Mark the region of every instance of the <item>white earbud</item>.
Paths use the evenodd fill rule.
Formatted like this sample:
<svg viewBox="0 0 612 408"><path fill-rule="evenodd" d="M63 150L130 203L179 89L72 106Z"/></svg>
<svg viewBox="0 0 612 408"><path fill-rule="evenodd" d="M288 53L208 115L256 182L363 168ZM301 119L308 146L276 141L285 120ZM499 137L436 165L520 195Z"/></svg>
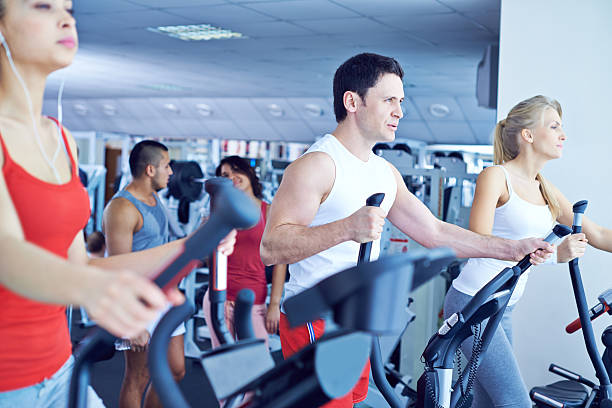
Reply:
<svg viewBox="0 0 612 408"><path fill-rule="evenodd" d="M10 67L24 91L29 110L30 116L32 121L32 125L36 141L45 160L53 172L59 185L61 180L55 164L62 143L62 139L59 127L58 128L58 144L55 152L52 158L49 157L43 147L39 133L36 124L31 97L26 84L16 68L10 49L3 34L0 31L0 42L5 49ZM60 113L60 121L61 119L61 111ZM63 85L62 90L63 92Z"/></svg>

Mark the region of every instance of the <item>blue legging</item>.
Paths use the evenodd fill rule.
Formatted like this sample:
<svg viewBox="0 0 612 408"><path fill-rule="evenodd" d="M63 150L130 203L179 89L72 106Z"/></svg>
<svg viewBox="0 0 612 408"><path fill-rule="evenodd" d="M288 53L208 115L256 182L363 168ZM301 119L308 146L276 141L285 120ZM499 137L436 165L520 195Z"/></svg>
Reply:
<svg viewBox="0 0 612 408"><path fill-rule="evenodd" d="M497 407L510 407L531 408L532 406L526 386L521 376L517 362L512 349L512 328L511 317L513 306L509 306L506 310L500 325L495 332L486 353L482 357L480 366L477 371L473 391L474 398L472 408ZM445 298L444 311L445 318L460 310L473 298L451 287ZM461 350L468 360L471 356L473 338L469 337L461 346ZM481 333L485 326L483 321Z"/></svg>

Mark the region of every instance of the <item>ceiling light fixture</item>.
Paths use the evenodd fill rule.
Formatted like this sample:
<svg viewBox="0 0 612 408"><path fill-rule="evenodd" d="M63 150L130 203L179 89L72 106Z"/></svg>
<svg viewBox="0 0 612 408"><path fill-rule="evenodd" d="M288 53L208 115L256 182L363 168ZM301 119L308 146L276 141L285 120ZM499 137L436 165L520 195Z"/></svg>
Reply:
<svg viewBox="0 0 612 408"><path fill-rule="evenodd" d="M195 105L197 111L200 115L204 117L208 117L212 116L213 112L212 108L207 104L203 103L200 103Z"/></svg>
<svg viewBox="0 0 612 408"><path fill-rule="evenodd" d="M442 118L447 117L450 113L450 108L444 104L434 103L429 106L429 113L433 116L437 118Z"/></svg>
<svg viewBox="0 0 612 408"><path fill-rule="evenodd" d="M284 116L284 111L280 105L273 103L267 106L269 114L274 117L280 117Z"/></svg>
<svg viewBox="0 0 612 408"><path fill-rule="evenodd" d="M310 116L315 117L319 117L324 115L324 111L319 105L311 103L307 104L305 104L304 107L305 110Z"/></svg>
<svg viewBox="0 0 612 408"><path fill-rule="evenodd" d="M170 26L148 27L147 30L153 32L163 34L186 41L205 41L217 39L225 39L248 38L242 34L226 29L215 27L209 24L201 24L197 25L184 25Z"/></svg>
<svg viewBox="0 0 612 408"><path fill-rule="evenodd" d="M80 116L85 116L87 115L89 110L88 109L86 105L82 103L75 103L73 106L73 108L76 114Z"/></svg>
<svg viewBox="0 0 612 408"><path fill-rule="evenodd" d="M171 103L167 103L163 105L165 109L176 114L180 114L180 110L175 104Z"/></svg>
<svg viewBox="0 0 612 408"><path fill-rule="evenodd" d="M108 116L115 116L117 113L117 109L114 105L108 104L103 104L102 109L104 114Z"/></svg>

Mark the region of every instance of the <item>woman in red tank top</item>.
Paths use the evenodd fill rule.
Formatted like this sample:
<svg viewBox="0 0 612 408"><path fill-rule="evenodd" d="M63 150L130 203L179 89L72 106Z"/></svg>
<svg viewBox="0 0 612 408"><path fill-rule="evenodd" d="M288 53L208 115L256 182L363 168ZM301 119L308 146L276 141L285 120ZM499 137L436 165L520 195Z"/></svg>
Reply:
<svg viewBox="0 0 612 408"><path fill-rule="evenodd" d="M87 257L81 231L89 217L88 195L79 181L75 140L61 125L41 114L46 79L49 74L70 64L75 54L78 42L71 0L28 1L20 0L0 0L0 168L0 253L2 260L0 277L0 407L13 406L31 407L66 406L72 359L64 304L82 305L96 322L117 336L130 337L142 331L165 305L168 298L142 274L155 269L161 259L180 249L179 242L154 250L131 255L90 261ZM90 407L102 404L91 392ZM176 292L169 296L174 303L182 301ZM111 274L100 267L116 270ZM131 271L116 269L130 267Z"/></svg>
<svg viewBox="0 0 612 408"><path fill-rule="evenodd" d="M274 265L269 305L266 309L267 285L265 267L261 260L259 249L267 217L268 204L262 200L262 186L254 170L245 159L235 156L230 156L222 159L216 170L216 176L226 177L231 179L235 187L246 193L261 209L261 215L258 224L249 229L238 232L233 254L228 257L227 264L228 279L227 284L227 298L225 306L225 312L226 322L229 330L234 335L233 327L234 303L238 292L244 288L250 288L255 294L255 301L252 310L252 319L255 335L268 343L268 333L277 333L280 316L280 304L286 272L286 265ZM208 291L204 298L203 310L208 327L212 327ZM219 340L211 330L211 339L213 348L219 346Z"/></svg>

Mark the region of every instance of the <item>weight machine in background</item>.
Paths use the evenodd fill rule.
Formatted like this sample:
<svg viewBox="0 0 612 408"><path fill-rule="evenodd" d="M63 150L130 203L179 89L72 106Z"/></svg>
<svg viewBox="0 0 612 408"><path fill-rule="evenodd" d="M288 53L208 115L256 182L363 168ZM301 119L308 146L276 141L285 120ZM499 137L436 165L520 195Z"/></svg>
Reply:
<svg viewBox="0 0 612 408"><path fill-rule="evenodd" d="M461 153L453 152L448 155L438 152L429 152L422 149L411 149L399 148L393 148L374 149L377 153L395 166L400 173L408 189L427 206L437 218L465 228L469 227L469 216L478 173L468 173L468 164ZM423 368L420 357L430 337L440 326L444 298L450 283L458 274L464 262L460 261L450 265L441 274L410 294L410 299L406 293L406 303L417 318L407 328L398 344L392 341L381 340L382 355L391 356L391 362L407 384L419 376ZM404 252L410 252L424 248L420 245L387 221L381 239L381 257ZM376 391L370 393L366 402L373 406L386 406L380 401L381 395ZM468 163L479 172L482 160L465 155L466 160L474 162Z"/></svg>

